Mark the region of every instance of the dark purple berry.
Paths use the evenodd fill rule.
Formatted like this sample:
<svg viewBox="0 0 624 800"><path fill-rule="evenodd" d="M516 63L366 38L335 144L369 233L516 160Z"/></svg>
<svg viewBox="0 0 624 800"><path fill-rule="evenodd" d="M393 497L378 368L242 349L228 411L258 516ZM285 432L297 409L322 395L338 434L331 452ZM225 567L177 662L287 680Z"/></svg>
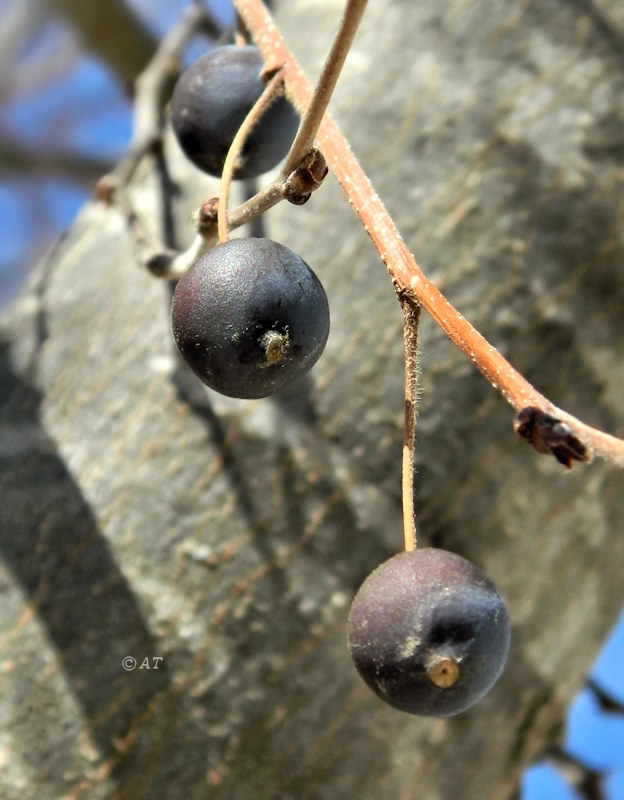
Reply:
<svg viewBox="0 0 624 800"><path fill-rule="evenodd" d="M173 92L171 110L173 130L184 153L198 168L217 177L221 176L226 156L234 137L248 113L262 93L265 85L261 77L263 62L259 50L251 45L225 45L213 49L193 63L180 77ZM299 119L293 107L285 97L281 96L274 100L253 129L245 143L240 161L234 173L235 178L253 178L275 167L286 155L297 131Z"/></svg>
<svg viewBox="0 0 624 800"><path fill-rule="evenodd" d="M450 716L466 710L480 699L491 689L503 670L510 644L510 627L505 605L493 585L475 565L454 553L437 549L427 548L399 554L380 565L363 583L352 603L348 623L348 641L351 654L359 674L376 694L393 707L414 714L428 716Z"/></svg>
<svg viewBox="0 0 624 800"><path fill-rule="evenodd" d="M273 394L304 374L315 364L323 350L329 333L329 310L326 294L316 275L302 259L287 247L268 239L248 238L230 240L201 257L179 281L174 294L172 306L172 328L175 341L186 362L204 383L222 394L242 398L258 398Z"/></svg>

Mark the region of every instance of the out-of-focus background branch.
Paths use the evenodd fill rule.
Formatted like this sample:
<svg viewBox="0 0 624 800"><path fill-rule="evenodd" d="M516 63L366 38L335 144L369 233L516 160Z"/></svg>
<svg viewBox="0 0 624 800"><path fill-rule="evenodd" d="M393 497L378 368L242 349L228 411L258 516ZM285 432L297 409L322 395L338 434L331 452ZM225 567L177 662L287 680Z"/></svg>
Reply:
<svg viewBox="0 0 624 800"><path fill-rule="evenodd" d="M129 5L121 0L92 0L86 3L79 0L47 0L47 5L39 1L40 10L44 10L46 5L49 13L58 14L69 23L84 48L108 64L122 81L133 82L145 67L156 50L158 37Z"/></svg>
<svg viewBox="0 0 624 800"><path fill-rule="evenodd" d="M58 178L84 186L87 190L91 188L94 182L115 165L114 159L80 154L70 150L44 151L24 146L20 141L7 137L1 141L0 160L0 171L3 175L12 179L22 179L29 175Z"/></svg>
<svg viewBox="0 0 624 800"><path fill-rule="evenodd" d="M131 135L133 84L151 59L162 36L179 18L188 3L184 0L88 0L6 0L0 3L0 216L6 221L5 240L0 257L0 308L14 295L29 268L73 218L93 190L96 180L114 166L127 150ZM233 13L229 2L204 2L209 16L224 30L233 23ZM195 53L206 46L206 37L197 37Z"/></svg>

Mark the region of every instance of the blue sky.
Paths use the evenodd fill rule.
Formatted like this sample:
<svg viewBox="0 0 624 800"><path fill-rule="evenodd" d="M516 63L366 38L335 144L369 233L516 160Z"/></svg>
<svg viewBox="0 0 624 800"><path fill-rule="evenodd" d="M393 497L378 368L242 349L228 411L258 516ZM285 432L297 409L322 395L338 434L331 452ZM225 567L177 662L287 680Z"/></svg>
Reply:
<svg viewBox="0 0 624 800"><path fill-rule="evenodd" d="M605 773L604 785L607 800L622 800L624 796L624 714L602 712L592 692L583 689L578 695L568 711L565 741L566 751L588 767ZM590 677L615 700L624 703L624 613L606 642L592 669ZM569 788L550 764L540 764L527 771L524 779L522 800L584 800Z"/></svg>
<svg viewBox="0 0 624 800"><path fill-rule="evenodd" d="M16 69L17 79L22 69L30 78L19 91L3 91L0 109L0 136L10 136L37 149L58 148L91 157L106 158L113 162L123 156L131 135L131 109L127 97L103 64L77 53L70 32L60 23L51 23L25 42ZM28 268L71 222L90 194L91 187L52 177L25 173L8 176L0 172L0 310L19 289ZM589 766L606 772L607 800L622 800L624 796L624 715L603 713L592 693L582 690L569 711L565 745L569 752ZM605 691L624 704L624 614L594 666L592 676ZM580 800L551 765L540 763L527 772L522 784L522 800ZM168 29L186 5L185 0L128 0L159 35ZM216 0L211 5L226 24L233 19L229 0ZM48 58L61 49L72 55L49 75L47 71ZM0 23L10 7L10 0L0 0ZM18 79L7 84L21 86Z"/></svg>
<svg viewBox="0 0 624 800"><path fill-rule="evenodd" d="M0 104L0 136L9 137L39 151L70 151L89 157L109 158L112 163L124 154L131 135L131 107L125 92L102 63L92 58L78 57L76 44L69 29L60 20L48 24L25 41L16 68L16 77L10 76ZM18 291L26 271L71 222L90 194L91 187L53 178L24 174L7 176L0 173L0 210L2 246L0 250L0 309ZM186 0L129 0L147 23L160 36L175 22L186 5ZM229 0L213 0L210 5L218 19L225 24L233 20L233 12ZM0 0L0 27L10 8L9 0ZM58 58L59 51L68 54L66 59ZM48 67L54 57L54 69Z"/></svg>

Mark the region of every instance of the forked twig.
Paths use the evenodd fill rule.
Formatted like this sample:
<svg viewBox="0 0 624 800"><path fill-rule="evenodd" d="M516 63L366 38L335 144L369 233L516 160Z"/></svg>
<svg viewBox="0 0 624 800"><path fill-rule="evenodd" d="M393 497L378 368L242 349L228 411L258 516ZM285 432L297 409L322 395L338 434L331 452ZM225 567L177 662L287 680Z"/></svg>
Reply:
<svg viewBox="0 0 624 800"><path fill-rule="evenodd" d="M163 110L166 87L179 69L179 62L184 49L193 35L205 24L215 33L214 24L207 12L199 2L193 2L187 8L176 25L163 38L152 60L137 79L135 85L135 96L133 114L133 132L129 153L122 163L116 179L125 186L129 183L137 167L145 155L161 144L163 131Z"/></svg>
<svg viewBox="0 0 624 800"><path fill-rule="evenodd" d="M240 157L244 144L252 129L258 122L267 108L273 101L283 85L283 77L279 68L272 76L264 88L261 95L245 117L234 138L226 156L220 181L220 187L218 207L218 236L220 244L226 242L228 238L229 226L228 205L229 191L237 161Z"/></svg>
<svg viewBox="0 0 624 800"><path fill-rule="evenodd" d="M366 231L373 241L392 278L398 294L411 298L425 309L456 346L466 355L518 413L529 407L549 416L555 423L560 421L569 427L573 443L580 443L581 449L571 446L572 453L579 449L585 462L595 454L624 468L624 441L589 426L554 405L532 386L448 301L434 284L426 277L403 241L391 218L333 119L327 113L323 119L317 137L322 153ZM238 12L267 63L283 63L286 92L301 111L309 106L313 93L312 87L290 51L261 0L234 0Z"/></svg>
<svg viewBox="0 0 624 800"><path fill-rule="evenodd" d="M199 0L192 0L176 25L165 35L151 61L136 81L133 115L133 128L132 141L127 155L113 172L102 177L96 187L96 197L108 203L116 202L124 216L136 248L138 259L155 276L173 278L172 264L178 254L168 247L166 232L158 234L148 230L142 223L134 209L128 191L131 180L145 157L152 156L157 161L163 157L161 151L164 128L164 106L168 86L179 70L182 55L192 36L202 29L213 35L218 35L219 30L210 13ZM167 205L170 199L167 192L162 192L163 205Z"/></svg>
<svg viewBox="0 0 624 800"><path fill-rule="evenodd" d="M252 221L284 199L295 204L303 204L320 185L327 173L325 159L314 145L317 134L368 0L347 0L343 15L314 92L310 92L309 102L298 107L303 119L279 175L259 192L231 212L227 212L227 231L222 212L218 218L218 239L222 242L226 240L228 232ZM169 262L168 268L160 271L159 277L176 280L187 270L197 257L211 249L215 245L216 235L210 225L203 228L199 227L197 236L188 250L179 254ZM253 108L248 119L243 124L244 131L239 131L230 149L233 160L240 144L259 115ZM226 193L225 199L221 197L220 208L226 208L232 165L226 161L221 182L221 194ZM265 71L269 74L279 71L281 77L285 66L276 59L265 58ZM262 97L258 102L264 107Z"/></svg>
<svg viewBox="0 0 624 800"><path fill-rule="evenodd" d="M327 171L324 160L320 164L318 152L314 148L315 140L366 6L368 0L347 0L344 12L315 89L306 105L297 104L302 115L302 122L278 177L229 215L229 229L235 229L268 210L285 197L296 204L298 196L303 203L320 184ZM265 58L265 66L269 73L278 68L282 74L285 66L277 59L270 60Z"/></svg>

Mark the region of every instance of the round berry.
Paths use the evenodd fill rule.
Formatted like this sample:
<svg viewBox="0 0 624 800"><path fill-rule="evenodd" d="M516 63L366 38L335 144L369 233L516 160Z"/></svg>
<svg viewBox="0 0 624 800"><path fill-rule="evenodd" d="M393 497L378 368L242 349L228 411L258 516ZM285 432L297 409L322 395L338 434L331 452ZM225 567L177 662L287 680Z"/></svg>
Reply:
<svg viewBox="0 0 624 800"><path fill-rule="evenodd" d="M231 239L198 259L177 284L172 303L172 326L175 342L188 365L205 384L223 394L241 398L258 398L273 394L304 374L316 363L324 348L329 332L329 310L326 294L316 275L302 259L287 247L267 238Z"/></svg>
<svg viewBox="0 0 624 800"><path fill-rule="evenodd" d="M260 96L265 86L261 77L263 62L259 50L253 45L223 45L215 48L193 63L180 77L174 89L171 104L172 126L180 146L190 161L200 169L220 178L229 148L244 119ZM273 168L287 153L297 131L299 120L294 108L284 96L274 99L246 140L234 177L239 179L255 177Z"/></svg>
<svg viewBox="0 0 624 800"><path fill-rule="evenodd" d="M350 652L358 672L371 689L388 704L403 711L424 716L450 716L466 710L484 696L500 676L506 660L510 641L510 625L504 603L493 585L474 564L451 552L429 548L400 553L381 565L363 582L352 604L348 621L348 640Z"/></svg>

